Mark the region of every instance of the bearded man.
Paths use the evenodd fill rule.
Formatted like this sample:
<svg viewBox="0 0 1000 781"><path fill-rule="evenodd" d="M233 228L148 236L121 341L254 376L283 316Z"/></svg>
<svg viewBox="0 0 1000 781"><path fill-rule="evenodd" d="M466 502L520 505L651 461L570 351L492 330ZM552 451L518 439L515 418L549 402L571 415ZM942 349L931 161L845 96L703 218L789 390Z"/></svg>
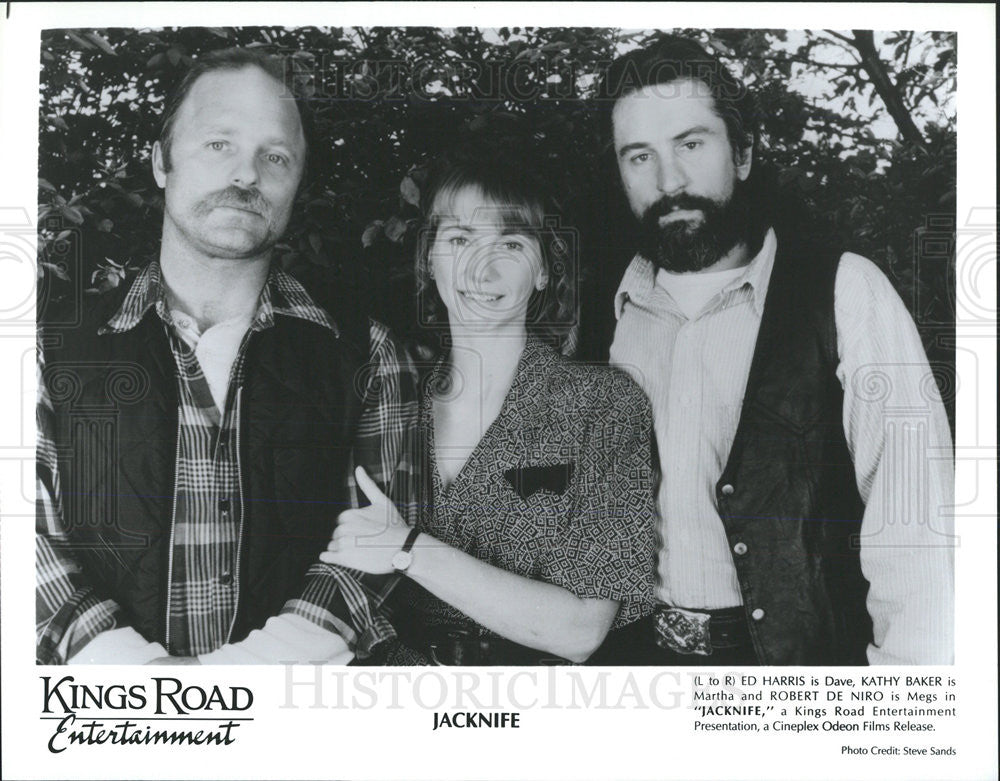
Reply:
<svg viewBox="0 0 1000 781"><path fill-rule="evenodd" d="M767 665L949 663L953 655L953 466L947 419L914 323L887 279L869 260L823 242L808 224L778 206L777 194L758 187L754 100L743 84L693 41L669 36L620 58L609 67L599 91L625 196L640 225L639 252L625 272L614 301L617 320L610 361L632 374L652 400L661 479L657 504L661 516L656 615L613 638L595 661L641 664Z"/></svg>

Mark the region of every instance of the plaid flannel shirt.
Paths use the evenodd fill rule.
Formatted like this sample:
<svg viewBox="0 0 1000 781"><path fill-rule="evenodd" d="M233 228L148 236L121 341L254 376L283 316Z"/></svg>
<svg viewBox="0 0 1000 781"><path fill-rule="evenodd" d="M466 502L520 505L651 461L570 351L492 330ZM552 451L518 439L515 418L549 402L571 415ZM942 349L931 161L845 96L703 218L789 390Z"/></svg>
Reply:
<svg viewBox="0 0 1000 781"><path fill-rule="evenodd" d="M239 466L236 444L245 351L251 333L275 326L275 315L306 319L336 332L336 327L295 279L273 267L233 367L225 410L220 415L192 350L175 330L166 301L158 262L153 262L137 276L117 313L98 332L124 332L136 326L152 306L163 324L176 362L179 406L179 435L168 613L168 649L177 656L206 653L227 642L239 600L237 571L243 507L236 501L223 503L221 516L215 511L223 497L239 496ZM44 380L44 354L39 346L37 419L36 610L37 657L41 663L64 663L101 632L127 624L118 604L95 590L71 553L63 511L54 437L54 412ZM383 325L370 320L370 378L355 435L352 464L346 476L352 506L359 506L359 493L352 474L355 458L393 499L408 522L416 522L416 450L413 445L417 407L416 372L405 353L396 346ZM307 573L301 594L287 602L281 612L297 614L328 630L341 634L359 657L366 657L377 644L396 636L382 606L399 577L373 576L317 562Z"/></svg>

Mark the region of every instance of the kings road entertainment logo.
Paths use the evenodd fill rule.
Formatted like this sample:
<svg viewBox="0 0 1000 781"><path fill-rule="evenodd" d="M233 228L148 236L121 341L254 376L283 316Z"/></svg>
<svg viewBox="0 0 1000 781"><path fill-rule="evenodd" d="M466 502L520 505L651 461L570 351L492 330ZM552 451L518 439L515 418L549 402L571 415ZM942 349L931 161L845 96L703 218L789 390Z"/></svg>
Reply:
<svg viewBox="0 0 1000 781"><path fill-rule="evenodd" d="M187 685L175 677L155 677L141 683L78 683L71 674L60 677L41 676L42 696L40 719L53 722L53 731L47 743L48 751L58 754L70 748L98 745L141 746L161 744L184 746L227 746L236 742L238 729L254 719L249 713L253 703L253 693L248 687Z"/></svg>

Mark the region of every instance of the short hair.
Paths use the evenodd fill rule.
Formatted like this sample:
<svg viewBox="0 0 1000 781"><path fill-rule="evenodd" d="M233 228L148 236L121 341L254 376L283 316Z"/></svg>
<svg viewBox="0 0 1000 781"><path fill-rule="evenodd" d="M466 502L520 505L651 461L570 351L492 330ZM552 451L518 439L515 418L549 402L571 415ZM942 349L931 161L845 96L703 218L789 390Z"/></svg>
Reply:
<svg viewBox="0 0 1000 781"><path fill-rule="evenodd" d="M577 317L576 280L578 242L573 231L562 223L561 208L525 159L483 144L466 144L442 155L432 164L421 200L424 218L417 242L416 273L417 292L421 323L430 327L447 327L448 318L430 271L430 253L441 218L448 215L438 210L442 200L452 198L465 187L474 187L497 206L496 216L503 226L522 230L537 241L548 280L544 290L534 292L528 304L526 324L529 333L557 346L562 346Z"/></svg>
<svg viewBox="0 0 1000 781"><path fill-rule="evenodd" d="M199 78L209 73L224 71L235 71L254 66L288 88L290 83L286 80L285 58L255 49L235 47L211 52L199 56L174 89L168 94L160 120L159 142L161 146L164 170L169 171L171 167L170 150L175 122L182 104ZM294 96L306 145L306 159L302 171L307 171L311 136L310 112L302 99Z"/></svg>
<svg viewBox="0 0 1000 781"><path fill-rule="evenodd" d="M603 106L601 117L603 135L608 146L613 144L613 110L618 100L644 88L686 79L699 81L706 85L713 100L716 113L724 121L735 161L742 159L747 149L753 149L758 140L756 101L747 87L715 56L711 55L695 41L678 36L666 35L647 46L622 55L611 64L598 84L597 99Z"/></svg>

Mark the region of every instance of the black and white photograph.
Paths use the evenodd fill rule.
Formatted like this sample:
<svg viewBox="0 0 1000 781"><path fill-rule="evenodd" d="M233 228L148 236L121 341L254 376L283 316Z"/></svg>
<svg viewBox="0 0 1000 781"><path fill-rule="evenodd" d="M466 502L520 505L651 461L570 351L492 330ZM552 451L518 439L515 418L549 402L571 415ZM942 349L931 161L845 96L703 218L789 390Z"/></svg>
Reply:
<svg viewBox="0 0 1000 781"><path fill-rule="evenodd" d="M29 722L12 777L206 777L197 757L223 750L257 763L211 777L739 778L749 771L733 754L750 747L752 775L785 778L974 778L996 773L995 456L996 203L990 186L968 193L969 85L996 78L967 31L993 8L966 4L955 23L930 4L920 25L891 10L777 28L781 12L723 14L670 5L596 7L568 28L557 4L450 15L447 4L414 4L398 16L357 4L338 27L335 3L283 13L248 4L209 4L200 11L70 14L33 14L17 67L39 76L17 108L38 153L4 206L5 273L20 289L3 311L12 400L3 514L4 682L20 678L15 715ZM543 746L628 737L646 745L625 758L547 755ZM300 767L279 764L277 736L350 735L343 753L308 744ZM665 770L661 740L688 742L699 754ZM994 177L995 143L988 131L975 177ZM789 750L816 766L766 766L765 756ZM24 6L15 2L4 29L5 45ZM168 763L135 769L145 755ZM399 757L376 749L399 740Z"/></svg>

